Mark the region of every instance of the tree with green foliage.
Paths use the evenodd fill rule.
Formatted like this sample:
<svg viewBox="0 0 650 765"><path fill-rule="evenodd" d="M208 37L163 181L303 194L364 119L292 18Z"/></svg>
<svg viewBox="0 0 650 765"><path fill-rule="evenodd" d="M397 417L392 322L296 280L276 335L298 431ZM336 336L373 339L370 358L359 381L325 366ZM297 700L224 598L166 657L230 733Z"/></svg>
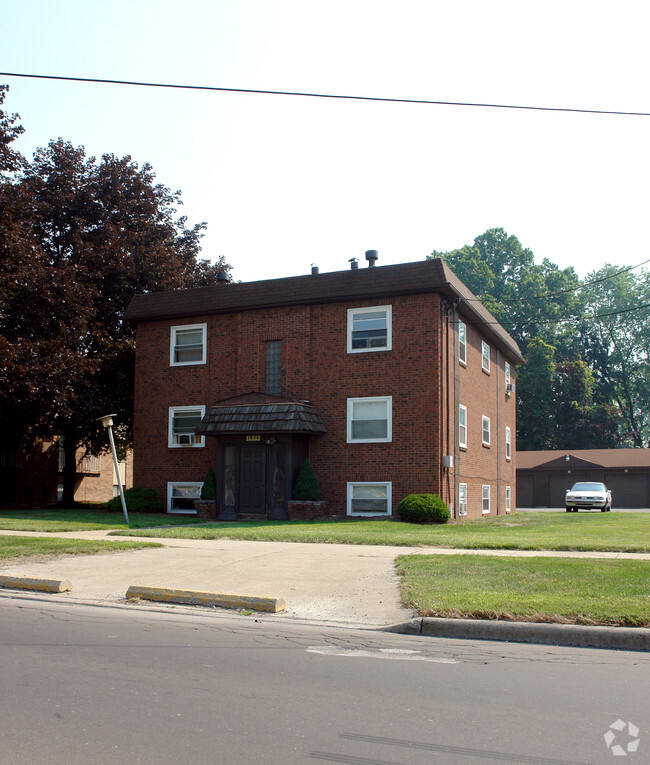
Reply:
<svg viewBox="0 0 650 765"><path fill-rule="evenodd" d="M122 319L133 294L218 284L218 273L230 269L222 258L214 264L198 259L204 223L188 227L185 218L177 213L181 195L156 182L152 167L106 153L100 160L60 139L37 151L31 163L19 157L8 146L20 132L16 119L0 111L0 156L7 171L0 180L0 418L5 432L16 442L32 436L63 435L65 452L64 503L73 502L76 448L83 446L93 455L106 448L106 435L96 418L109 412L118 412L116 435L123 445L131 444L134 359L134 329Z"/></svg>
<svg viewBox="0 0 650 765"><path fill-rule="evenodd" d="M474 244L448 253L433 252L433 257L441 257L468 286L517 341L527 361L517 372L518 449L585 448L605 448L625 445L640 446L650 442L650 385L648 355L650 344L650 290L647 274L633 275L630 268L622 273L610 265L581 282L573 268L561 270L547 259L535 265L532 252L502 229L491 229L475 239Z"/></svg>

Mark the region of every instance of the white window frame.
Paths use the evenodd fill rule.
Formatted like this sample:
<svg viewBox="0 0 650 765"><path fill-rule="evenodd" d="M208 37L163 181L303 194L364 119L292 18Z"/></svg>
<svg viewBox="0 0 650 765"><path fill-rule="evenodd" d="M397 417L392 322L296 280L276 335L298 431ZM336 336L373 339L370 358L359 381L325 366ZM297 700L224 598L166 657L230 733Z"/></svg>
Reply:
<svg viewBox="0 0 650 765"><path fill-rule="evenodd" d="M176 481L167 483L167 514L192 515L196 514L196 510L173 510L172 507L173 493L174 487L196 487L198 491L198 497L199 499L203 486L203 482L191 481Z"/></svg>
<svg viewBox="0 0 650 765"><path fill-rule="evenodd" d="M459 349L459 363L465 367L467 363L467 329L465 323L459 320L458 327Z"/></svg>
<svg viewBox="0 0 650 765"><path fill-rule="evenodd" d="M388 517L392 516L392 482L388 481L372 481L358 482L347 482L347 495L346 508L348 516L361 517L366 517L377 516ZM387 509L385 513L376 512L352 511L352 504L354 488L360 486L380 486L386 488L386 497Z"/></svg>
<svg viewBox="0 0 650 765"><path fill-rule="evenodd" d="M467 483L459 483L458 504L458 512L459 516L467 516Z"/></svg>
<svg viewBox="0 0 650 765"><path fill-rule="evenodd" d="M489 484L487 485L482 485L482 514L490 514L491 510L491 488ZM487 506L485 505L487 501Z"/></svg>
<svg viewBox="0 0 650 765"><path fill-rule="evenodd" d="M507 461L511 461L511 429L508 425L505 428L505 456Z"/></svg>
<svg viewBox="0 0 650 765"><path fill-rule="evenodd" d="M481 432L482 445L486 446L490 446L491 442L491 422L489 417L482 415L482 434Z"/></svg>
<svg viewBox="0 0 650 765"><path fill-rule="evenodd" d="M511 368L509 362L505 361L504 364L504 372L506 391L506 395L510 395L509 387L511 383Z"/></svg>
<svg viewBox="0 0 650 765"><path fill-rule="evenodd" d="M491 353L490 346L488 343L482 340L481 345L482 361L481 363L483 371L490 373L490 362L491 364L490 355Z"/></svg>
<svg viewBox="0 0 650 765"><path fill-rule="evenodd" d="M505 512L510 514L511 510L511 487L506 485L505 490Z"/></svg>
<svg viewBox="0 0 650 765"><path fill-rule="evenodd" d="M206 363L207 357L207 323L200 323L198 324L172 326L170 332L170 366L174 367L179 366L200 365ZM202 333L202 356L200 360L182 361L176 361L175 356L177 333L184 331L195 331L200 329Z"/></svg>
<svg viewBox="0 0 650 765"><path fill-rule="evenodd" d="M206 408L205 405L190 405L188 406L183 406L169 407L168 434L168 444L169 448L180 448L184 449L191 448L201 448L205 446L204 436L197 436L193 433L194 442L186 444L174 442L173 424L174 420L174 416L178 413L199 411L201 419L204 417Z"/></svg>
<svg viewBox="0 0 650 765"><path fill-rule="evenodd" d="M381 397L373 397L347 398L347 443L369 443L392 442L392 396L385 396ZM386 437L365 439L359 438L353 438L352 432L354 405L361 402L365 403L376 402L384 402L386 405L386 413L387 433Z"/></svg>
<svg viewBox="0 0 650 765"><path fill-rule="evenodd" d="M458 442L460 448L467 448L467 407L463 405L459 405L458 420ZM461 415L464 415L464 423L462 422L463 418Z"/></svg>
<svg viewBox="0 0 650 765"><path fill-rule="evenodd" d="M361 308L352 308L347 310L347 353L359 353L388 351L392 349L392 305L380 305ZM386 314L386 345L379 347L357 348L352 348L353 340L354 317L362 314L375 312L383 310Z"/></svg>

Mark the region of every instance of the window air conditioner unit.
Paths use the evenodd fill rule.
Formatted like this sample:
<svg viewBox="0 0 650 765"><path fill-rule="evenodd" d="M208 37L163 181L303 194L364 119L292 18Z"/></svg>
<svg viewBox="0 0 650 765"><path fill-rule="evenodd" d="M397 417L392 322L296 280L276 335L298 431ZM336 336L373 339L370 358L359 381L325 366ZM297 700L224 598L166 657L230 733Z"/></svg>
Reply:
<svg viewBox="0 0 650 765"><path fill-rule="evenodd" d="M194 438L194 434L178 434L177 441L179 445L191 445L195 442Z"/></svg>
<svg viewBox="0 0 650 765"><path fill-rule="evenodd" d="M506 393L507 395L511 395L514 391L514 383L508 383L506 386Z"/></svg>

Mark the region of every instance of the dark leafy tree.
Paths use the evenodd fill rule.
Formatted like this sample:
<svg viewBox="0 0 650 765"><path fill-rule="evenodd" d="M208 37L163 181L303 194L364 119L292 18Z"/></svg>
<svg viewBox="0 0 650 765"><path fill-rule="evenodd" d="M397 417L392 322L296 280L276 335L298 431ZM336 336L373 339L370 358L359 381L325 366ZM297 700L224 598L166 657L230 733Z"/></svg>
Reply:
<svg viewBox="0 0 650 765"><path fill-rule="evenodd" d="M63 434L65 451L64 502L73 502L76 449L84 445L94 455L106 447L106 433L96 419L109 411L119 413L118 437L124 446L131 442L134 347L134 329L122 319L133 294L216 284L219 272L230 270L222 258L215 264L198 259L204 223L188 227L185 218L177 214L181 194L156 183L151 166L139 166L129 157L119 158L106 153L99 161L61 139L36 152L32 162L13 161L13 175L0 183L0 416L16 437ZM7 135L16 137L17 126L1 112L0 125Z"/></svg>

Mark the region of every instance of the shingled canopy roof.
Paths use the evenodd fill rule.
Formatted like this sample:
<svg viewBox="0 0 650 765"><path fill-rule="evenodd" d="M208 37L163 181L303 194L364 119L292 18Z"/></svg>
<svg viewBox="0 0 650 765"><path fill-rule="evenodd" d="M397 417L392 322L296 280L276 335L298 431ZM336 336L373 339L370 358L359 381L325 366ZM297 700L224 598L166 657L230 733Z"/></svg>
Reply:
<svg viewBox="0 0 650 765"><path fill-rule="evenodd" d="M196 430L197 434L208 435L268 433L320 435L326 432L325 427L314 407L307 401L289 401L285 398L256 393L251 393L217 402L208 409L199 426Z"/></svg>
<svg viewBox="0 0 650 765"><path fill-rule="evenodd" d="M134 322L164 319L181 319L273 307L341 302L364 299L383 300L399 295L410 295L437 292L446 296L456 306L467 323L481 325L481 332L503 350L516 364L524 361L517 343L444 262L440 258L411 263L341 271L243 283L225 284L195 289L136 295L132 299L125 316L126 320Z"/></svg>

